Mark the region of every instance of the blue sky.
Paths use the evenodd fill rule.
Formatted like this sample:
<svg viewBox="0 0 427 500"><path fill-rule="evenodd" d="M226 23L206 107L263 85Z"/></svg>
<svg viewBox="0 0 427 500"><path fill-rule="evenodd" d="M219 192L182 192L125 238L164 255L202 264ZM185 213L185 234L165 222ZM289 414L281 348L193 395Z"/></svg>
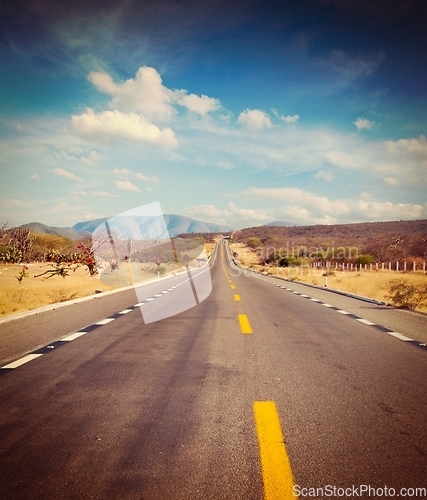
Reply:
<svg viewBox="0 0 427 500"><path fill-rule="evenodd" d="M351 222L427 218L427 94L426 33L427 5L424 0L306 0L277 2L261 1L99 1L20 0L1 3L0 48L0 221L13 225L35 221L63 227L94 218L109 216L158 200L165 213L176 213L237 228L284 220L302 224L330 224Z"/></svg>

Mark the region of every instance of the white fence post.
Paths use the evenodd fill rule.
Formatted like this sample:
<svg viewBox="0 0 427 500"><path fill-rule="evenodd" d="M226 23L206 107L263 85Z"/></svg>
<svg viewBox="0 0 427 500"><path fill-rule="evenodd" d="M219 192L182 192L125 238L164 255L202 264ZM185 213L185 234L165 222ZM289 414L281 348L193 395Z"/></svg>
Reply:
<svg viewBox="0 0 427 500"><path fill-rule="evenodd" d="M413 264L413 272L417 271L416 270L416 262L414 259Z"/></svg>
<svg viewBox="0 0 427 500"><path fill-rule="evenodd" d="M396 264L396 270L398 273L399 269L399 261L397 261Z"/></svg>

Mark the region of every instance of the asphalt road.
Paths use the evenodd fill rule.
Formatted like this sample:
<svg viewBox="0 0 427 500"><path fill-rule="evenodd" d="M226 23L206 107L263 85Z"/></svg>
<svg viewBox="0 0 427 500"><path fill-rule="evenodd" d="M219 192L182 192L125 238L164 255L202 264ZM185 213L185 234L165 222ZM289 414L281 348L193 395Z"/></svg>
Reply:
<svg viewBox="0 0 427 500"><path fill-rule="evenodd" d="M238 500L292 498L290 490L310 493L302 488L349 488L367 484L372 488L394 488L397 497L401 488L427 488L427 350L415 343L402 340L362 321L365 304L341 296L313 297L318 291L305 287L298 293L285 283L265 277L247 276L231 265L226 243L220 244L211 268L212 292L205 281L196 288L202 300L197 306L158 322L144 323L141 313L148 306L152 311L171 311L191 282L176 287L186 276L149 284L137 295L131 290L0 325L2 364L0 383L0 499L217 499ZM3 368L31 351L43 354L16 368ZM377 322L384 310L371 307ZM425 328L425 321L416 319L414 328ZM277 433L274 418L278 418L281 434ZM153 301L134 306L158 295ZM70 340L54 343L67 335ZM343 498L337 494L323 497Z"/></svg>

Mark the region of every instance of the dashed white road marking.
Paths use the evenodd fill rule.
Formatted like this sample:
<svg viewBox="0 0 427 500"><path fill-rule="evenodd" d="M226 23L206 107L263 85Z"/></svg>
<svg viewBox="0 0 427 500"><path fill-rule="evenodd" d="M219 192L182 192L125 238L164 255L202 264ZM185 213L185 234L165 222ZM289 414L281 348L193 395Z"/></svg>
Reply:
<svg viewBox="0 0 427 500"><path fill-rule="evenodd" d="M411 341L413 340L409 338L399 333L400 332L388 331L390 332L385 332L392 336L397 338L403 341Z"/></svg>
<svg viewBox="0 0 427 500"><path fill-rule="evenodd" d="M126 309L121 311L117 314L119 314L123 315L128 313L132 311L132 309Z"/></svg>
<svg viewBox="0 0 427 500"><path fill-rule="evenodd" d="M371 326L375 325L375 323L369 321L362 318L357 318L357 322L358 321L364 324Z"/></svg>
<svg viewBox="0 0 427 500"><path fill-rule="evenodd" d="M115 318L106 318L104 319L94 323L96 325L104 325L109 323L113 321L114 321Z"/></svg>
<svg viewBox="0 0 427 500"><path fill-rule="evenodd" d="M13 369L18 367L28 362L41 356L43 355L41 354L29 354L9 364L2 367L4 369Z"/></svg>
<svg viewBox="0 0 427 500"><path fill-rule="evenodd" d="M65 341L72 341L80 337L81 336L86 334L88 332L82 331L81 332L77 332L70 335L60 340Z"/></svg>
<svg viewBox="0 0 427 500"><path fill-rule="evenodd" d="M326 303L324 303L320 300L306 295L287 287L278 285L274 282L263 280L260 276L252 275L255 277L267 283L273 284L287 291L291 292L300 296L304 298L307 298L312 301L319 303L324 306L328 308L333 308L339 313L343 315L352 315L349 312L335 308L334 306ZM379 328L384 331L388 334L400 340L410 342L416 342L420 346L427 347L427 344L417 342L412 339L407 337L399 332L391 331L385 331L384 327ZM371 326L377 327L378 325L370 321L366 320L362 318L358 318L353 315L354 319L366 325Z"/></svg>
<svg viewBox="0 0 427 500"><path fill-rule="evenodd" d="M151 297L149 298L148 299L147 297L146 302L148 301L151 301L155 299Z"/></svg>

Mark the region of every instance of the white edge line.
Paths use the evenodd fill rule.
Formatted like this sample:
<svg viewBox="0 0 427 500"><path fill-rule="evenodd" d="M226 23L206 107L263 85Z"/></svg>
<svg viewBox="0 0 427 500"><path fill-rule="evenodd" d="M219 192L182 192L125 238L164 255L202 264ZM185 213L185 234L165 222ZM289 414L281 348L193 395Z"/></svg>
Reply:
<svg viewBox="0 0 427 500"><path fill-rule="evenodd" d="M43 355L41 354L30 354L28 355L23 357L18 360L11 363L0 368L5 369L13 369L18 367L28 362L41 356Z"/></svg>
<svg viewBox="0 0 427 500"><path fill-rule="evenodd" d="M342 310L337 310L337 312L342 314L345 315L349 315L350 313L346 311Z"/></svg>
<svg viewBox="0 0 427 500"><path fill-rule="evenodd" d="M131 309L126 309L121 311L117 314L126 314L132 311Z"/></svg>
<svg viewBox="0 0 427 500"><path fill-rule="evenodd" d="M322 303L323 306L330 308L335 307L331 305L326 303Z"/></svg>

